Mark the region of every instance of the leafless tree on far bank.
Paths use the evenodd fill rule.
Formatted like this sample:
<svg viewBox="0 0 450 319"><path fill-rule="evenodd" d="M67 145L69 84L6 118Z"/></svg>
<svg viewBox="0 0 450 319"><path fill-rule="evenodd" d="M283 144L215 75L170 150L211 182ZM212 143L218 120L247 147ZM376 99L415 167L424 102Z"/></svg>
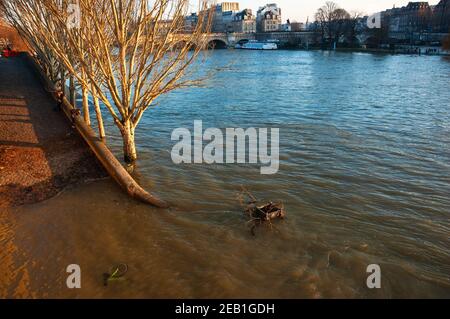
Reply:
<svg viewBox="0 0 450 319"><path fill-rule="evenodd" d="M353 45L358 42L357 37L360 32L359 27L359 21L366 15L362 12L358 11L352 11L349 13L350 17L348 24L348 37L350 41L350 44Z"/></svg>
<svg viewBox="0 0 450 319"><path fill-rule="evenodd" d="M345 9L341 8L334 2L328 1L325 5L318 9L315 15L315 19L318 25L322 44L323 45L333 46L339 42L344 35L353 43L357 35L357 27L358 21L362 18L363 14L359 12L348 13Z"/></svg>
<svg viewBox="0 0 450 319"><path fill-rule="evenodd" d="M315 15L315 19L316 21L319 25L320 26L322 42L324 43L331 40L331 24L334 18L334 12L339 8L337 4L333 2L329 1L322 6L322 7L318 9Z"/></svg>

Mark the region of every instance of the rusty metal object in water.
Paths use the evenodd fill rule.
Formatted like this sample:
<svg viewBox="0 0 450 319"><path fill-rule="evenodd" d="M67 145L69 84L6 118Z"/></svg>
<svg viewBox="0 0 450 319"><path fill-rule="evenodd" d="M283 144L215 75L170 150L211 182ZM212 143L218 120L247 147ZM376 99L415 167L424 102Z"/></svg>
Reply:
<svg viewBox="0 0 450 319"><path fill-rule="evenodd" d="M248 190L243 187L241 193L239 197L241 205L244 205L243 196L245 194L252 200L246 203L245 212L250 219L247 223L251 229L252 236L256 236L255 230L257 226L267 224L272 230L274 227L271 221L279 219L285 219L286 215L285 207L283 203L279 203L269 202L265 204L258 204L258 200Z"/></svg>

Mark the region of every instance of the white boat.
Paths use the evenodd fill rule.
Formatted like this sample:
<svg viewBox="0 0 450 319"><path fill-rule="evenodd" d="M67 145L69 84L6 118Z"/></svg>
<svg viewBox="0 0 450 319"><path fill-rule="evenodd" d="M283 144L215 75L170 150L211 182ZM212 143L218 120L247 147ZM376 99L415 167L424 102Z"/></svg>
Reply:
<svg viewBox="0 0 450 319"><path fill-rule="evenodd" d="M277 50L278 48L277 44L273 42L265 42L253 41L249 41L249 42L241 44L237 44L234 49L238 49L257 50Z"/></svg>

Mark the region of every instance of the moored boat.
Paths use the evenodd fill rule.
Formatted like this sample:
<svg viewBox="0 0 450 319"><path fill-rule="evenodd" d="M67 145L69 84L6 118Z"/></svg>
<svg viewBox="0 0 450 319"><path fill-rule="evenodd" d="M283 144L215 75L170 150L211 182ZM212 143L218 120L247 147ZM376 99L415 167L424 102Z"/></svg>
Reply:
<svg viewBox="0 0 450 319"><path fill-rule="evenodd" d="M277 43L271 42L250 41L242 44L237 44L235 47L235 49L258 50L277 50L279 45L275 44Z"/></svg>

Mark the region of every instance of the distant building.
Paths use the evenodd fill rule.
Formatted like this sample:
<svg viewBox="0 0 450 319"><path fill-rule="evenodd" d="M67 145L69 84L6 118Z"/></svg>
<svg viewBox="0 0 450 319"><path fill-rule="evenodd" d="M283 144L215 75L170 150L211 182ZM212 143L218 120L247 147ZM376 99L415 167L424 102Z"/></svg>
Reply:
<svg viewBox="0 0 450 319"><path fill-rule="evenodd" d="M287 23L283 24L281 24L280 29L280 31L287 32L291 32L292 30L291 24L289 20L288 19Z"/></svg>
<svg viewBox="0 0 450 319"><path fill-rule="evenodd" d="M292 22L290 23L291 27L291 31L296 32L305 31L306 29L306 27L304 23L300 22Z"/></svg>
<svg viewBox="0 0 450 319"><path fill-rule="evenodd" d="M426 43L440 43L450 31L450 0L442 0L435 6L430 6L428 2L409 2L407 6L397 8L393 8L382 12L382 26L386 35L385 41L397 43L404 43L420 45Z"/></svg>
<svg viewBox="0 0 450 319"><path fill-rule="evenodd" d="M296 32L305 31L306 29L306 27L304 23L298 22L292 22L288 19L286 23L281 25L280 30L286 32Z"/></svg>
<svg viewBox="0 0 450 319"><path fill-rule="evenodd" d="M430 31L429 28L431 20L432 14L432 9L428 3L429 2L409 2L407 6L399 8L395 8L387 10L383 12L383 17L386 22L387 20L387 27L390 33L402 33L404 34L416 32L425 32Z"/></svg>
<svg viewBox="0 0 450 319"><path fill-rule="evenodd" d="M185 31L188 32L192 32L196 27L198 23L198 20L199 18L197 13L190 13L192 14L186 17L185 18Z"/></svg>
<svg viewBox="0 0 450 319"><path fill-rule="evenodd" d="M239 11L239 2L224 2L215 6L215 10L212 25L212 32L216 32L220 33L225 32L233 32L233 23L235 14Z"/></svg>
<svg viewBox="0 0 450 319"><path fill-rule="evenodd" d="M282 23L281 10L276 4L268 4L258 9L257 16L256 20L257 24L257 32L269 32L280 31Z"/></svg>
<svg viewBox="0 0 450 319"><path fill-rule="evenodd" d="M304 27L305 31L312 31L317 30L318 26L317 25L318 22L317 21L311 22L309 21L309 17L308 15L307 20Z"/></svg>
<svg viewBox="0 0 450 319"><path fill-rule="evenodd" d="M450 31L450 0L442 0L433 8L432 27L433 32L444 33L449 33Z"/></svg>
<svg viewBox="0 0 450 319"><path fill-rule="evenodd" d="M244 9L243 11L239 12L234 15L233 26L233 31L237 33L255 33L256 31L256 19L254 15L253 14L251 9Z"/></svg>
<svg viewBox="0 0 450 319"><path fill-rule="evenodd" d="M237 2L224 2L217 5L217 7L219 7L222 12L227 12L232 11L234 12L239 11L239 3Z"/></svg>

